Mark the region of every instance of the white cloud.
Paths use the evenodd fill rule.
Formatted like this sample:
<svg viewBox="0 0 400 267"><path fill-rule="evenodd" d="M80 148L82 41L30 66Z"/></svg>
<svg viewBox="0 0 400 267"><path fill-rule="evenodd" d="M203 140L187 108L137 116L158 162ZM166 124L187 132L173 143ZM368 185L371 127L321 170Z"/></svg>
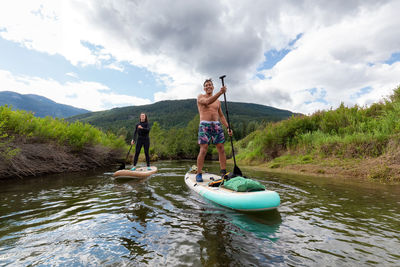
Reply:
<svg viewBox="0 0 400 267"><path fill-rule="evenodd" d="M61 83L51 79L45 79L34 77L15 75L8 71L0 70L0 82L3 90L12 91L22 94L36 94L44 96L58 103L67 104L75 107L87 109L92 111L96 111L108 109L119 106L123 106L142 105L151 103L151 100L125 95L119 95L114 93L105 85L95 82L82 81Z"/></svg>
<svg viewBox="0 0 400 267"><path fill-rule="evenodd" d="M78 79L78 74L73 72L69 72L64 75L71 77Z"/></svg>
<svg viewBox="0 0 400 267"><path fill-rule="evenodd" d="M124 67L120 64L112 63L111 64L104 66L107 68L115 70L122 72L124 71Z"/></svg>
<svg viewBox="0 0 400 267"><path fill-rule="evenodd" d="M272 90L286 93L291 95L291 100L279 106L298 111L309 113L316 110L317 103L310 105L303 105L307 101L314 99L306 89L317 88L323 88L326 92L325 99L328 103L319 107L325 109L338 106L342 101L349 105L356 104L363 105L378 101L389 94L400 82L400 63L390 65L382 63L389 58L391 54L400 50L400 20L396 15L400 4L381 6L377 9L363 10L356 16L345 18L339 23L326 27L322 27L306 32L296 44L294 49L280 62L271 70L267 70L263 72L265 76L272 77L272 79L257 82L255 87L267 95ZM368 86L372 88L371 92L351 102L351 96L363 88ZM265 100L269 105L277 103L266 96Z"/></svg>
<svg viewBox="0 0 400 267"><path fill-rule="evenodd" d="M389 94L399 83L400 67L398 63L388 65L383 63L392 53L400 51L400 17L396 14L400 7L400 2L395 0L309 1L197 1L193 0L179 1L143 1L113 0L63 1L61 6L58 1L47 0L27 1L16 0L0 2L0 23L0 37L20 43L29 48L48 53L62 55L74 65L100 65L122 71L121 61L144 68L153 73L165 87L165 91L155 93L154 100L192 98L202 92L202 83L205 78L212 77L217 81L219 75L227 74L228 100L265 104L300 112L309 113L318 109L334 107L343 101L347 104L367 104ZM293 45L293 50L271 69L261 72L271 79L261 80L255 77L257 67L264 61L264 53L271 49L282 50L300 34L303 36ZM308 89L325 90L326 95L311 95ZM371 91L354 98L363 87L371 87ZM90 89L100 84L80 82Z"/></svg>

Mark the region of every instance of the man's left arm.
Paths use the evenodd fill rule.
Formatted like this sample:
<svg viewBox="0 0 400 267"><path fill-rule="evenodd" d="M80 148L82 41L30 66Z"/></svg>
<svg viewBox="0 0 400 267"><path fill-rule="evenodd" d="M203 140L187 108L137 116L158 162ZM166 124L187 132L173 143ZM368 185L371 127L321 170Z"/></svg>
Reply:
<svg viewBox="0 0 400 267"><path fill-rule="evenodd" d="M223 113L221 107L221 103L218 110L218 111L221 122L228 130L228 133L231 137L232 135L232 129L230 129L227 121Z"/></svg>

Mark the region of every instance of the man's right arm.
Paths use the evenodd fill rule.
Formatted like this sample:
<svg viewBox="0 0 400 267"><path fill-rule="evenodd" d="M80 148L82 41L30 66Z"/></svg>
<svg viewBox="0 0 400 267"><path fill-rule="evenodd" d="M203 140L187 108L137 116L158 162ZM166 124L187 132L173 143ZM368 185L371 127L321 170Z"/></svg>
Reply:
<svg viewBox="0 0 400 267"><path fill-rule="evenodd" d="M226 87L222 87L220 91L214 95L208 97L205 95L199 95L198 98L198 103L204 105L209 105L213 103L225 92L226 92Z"/></svg>

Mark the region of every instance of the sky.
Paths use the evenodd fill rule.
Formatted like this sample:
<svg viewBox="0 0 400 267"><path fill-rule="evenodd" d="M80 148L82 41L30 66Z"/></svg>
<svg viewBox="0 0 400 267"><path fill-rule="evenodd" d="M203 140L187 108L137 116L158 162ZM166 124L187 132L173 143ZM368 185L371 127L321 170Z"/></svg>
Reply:
<svg viewBox="0 0 400 267"><path fill-rule="evenodd" d="M337 107L341 104L367 106L388 97L400 84L400 0L294 0L288 1L256 0L252 1L232 0L79 0L14 0L0 2L0 91L12 91L24 94L36 94L47 97L56 102L94 111L105 110L117 107L148 104L164 100L195 98L203 92L204 79L213 78L216 92L221 86L219 77L224 74L228 101L255 103L306 114Z"/></svg>

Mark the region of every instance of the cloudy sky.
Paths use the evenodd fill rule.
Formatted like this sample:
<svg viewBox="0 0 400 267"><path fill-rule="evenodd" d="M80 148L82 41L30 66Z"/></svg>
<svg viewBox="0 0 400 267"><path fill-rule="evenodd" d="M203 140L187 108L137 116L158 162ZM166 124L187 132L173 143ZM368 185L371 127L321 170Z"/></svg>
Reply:
<svg viewBox="0 0 400 267"><path fill-rule="evenodd" d="M13 91L25 94L30 93L42 95L57 102L95 111L124 106L150 104L161 100L195 98L203 92L202 84L205 78L213 78L216 88L220 86L219 76L226 74L227 100L262 104L309 114L317 110L335 108L342 102L349 106L356 104L365 105L376 102L389 95L400 83L400 1L360 0L294 0L290 1L194 0L58 0L0 1L0 91Z"/></svg>

